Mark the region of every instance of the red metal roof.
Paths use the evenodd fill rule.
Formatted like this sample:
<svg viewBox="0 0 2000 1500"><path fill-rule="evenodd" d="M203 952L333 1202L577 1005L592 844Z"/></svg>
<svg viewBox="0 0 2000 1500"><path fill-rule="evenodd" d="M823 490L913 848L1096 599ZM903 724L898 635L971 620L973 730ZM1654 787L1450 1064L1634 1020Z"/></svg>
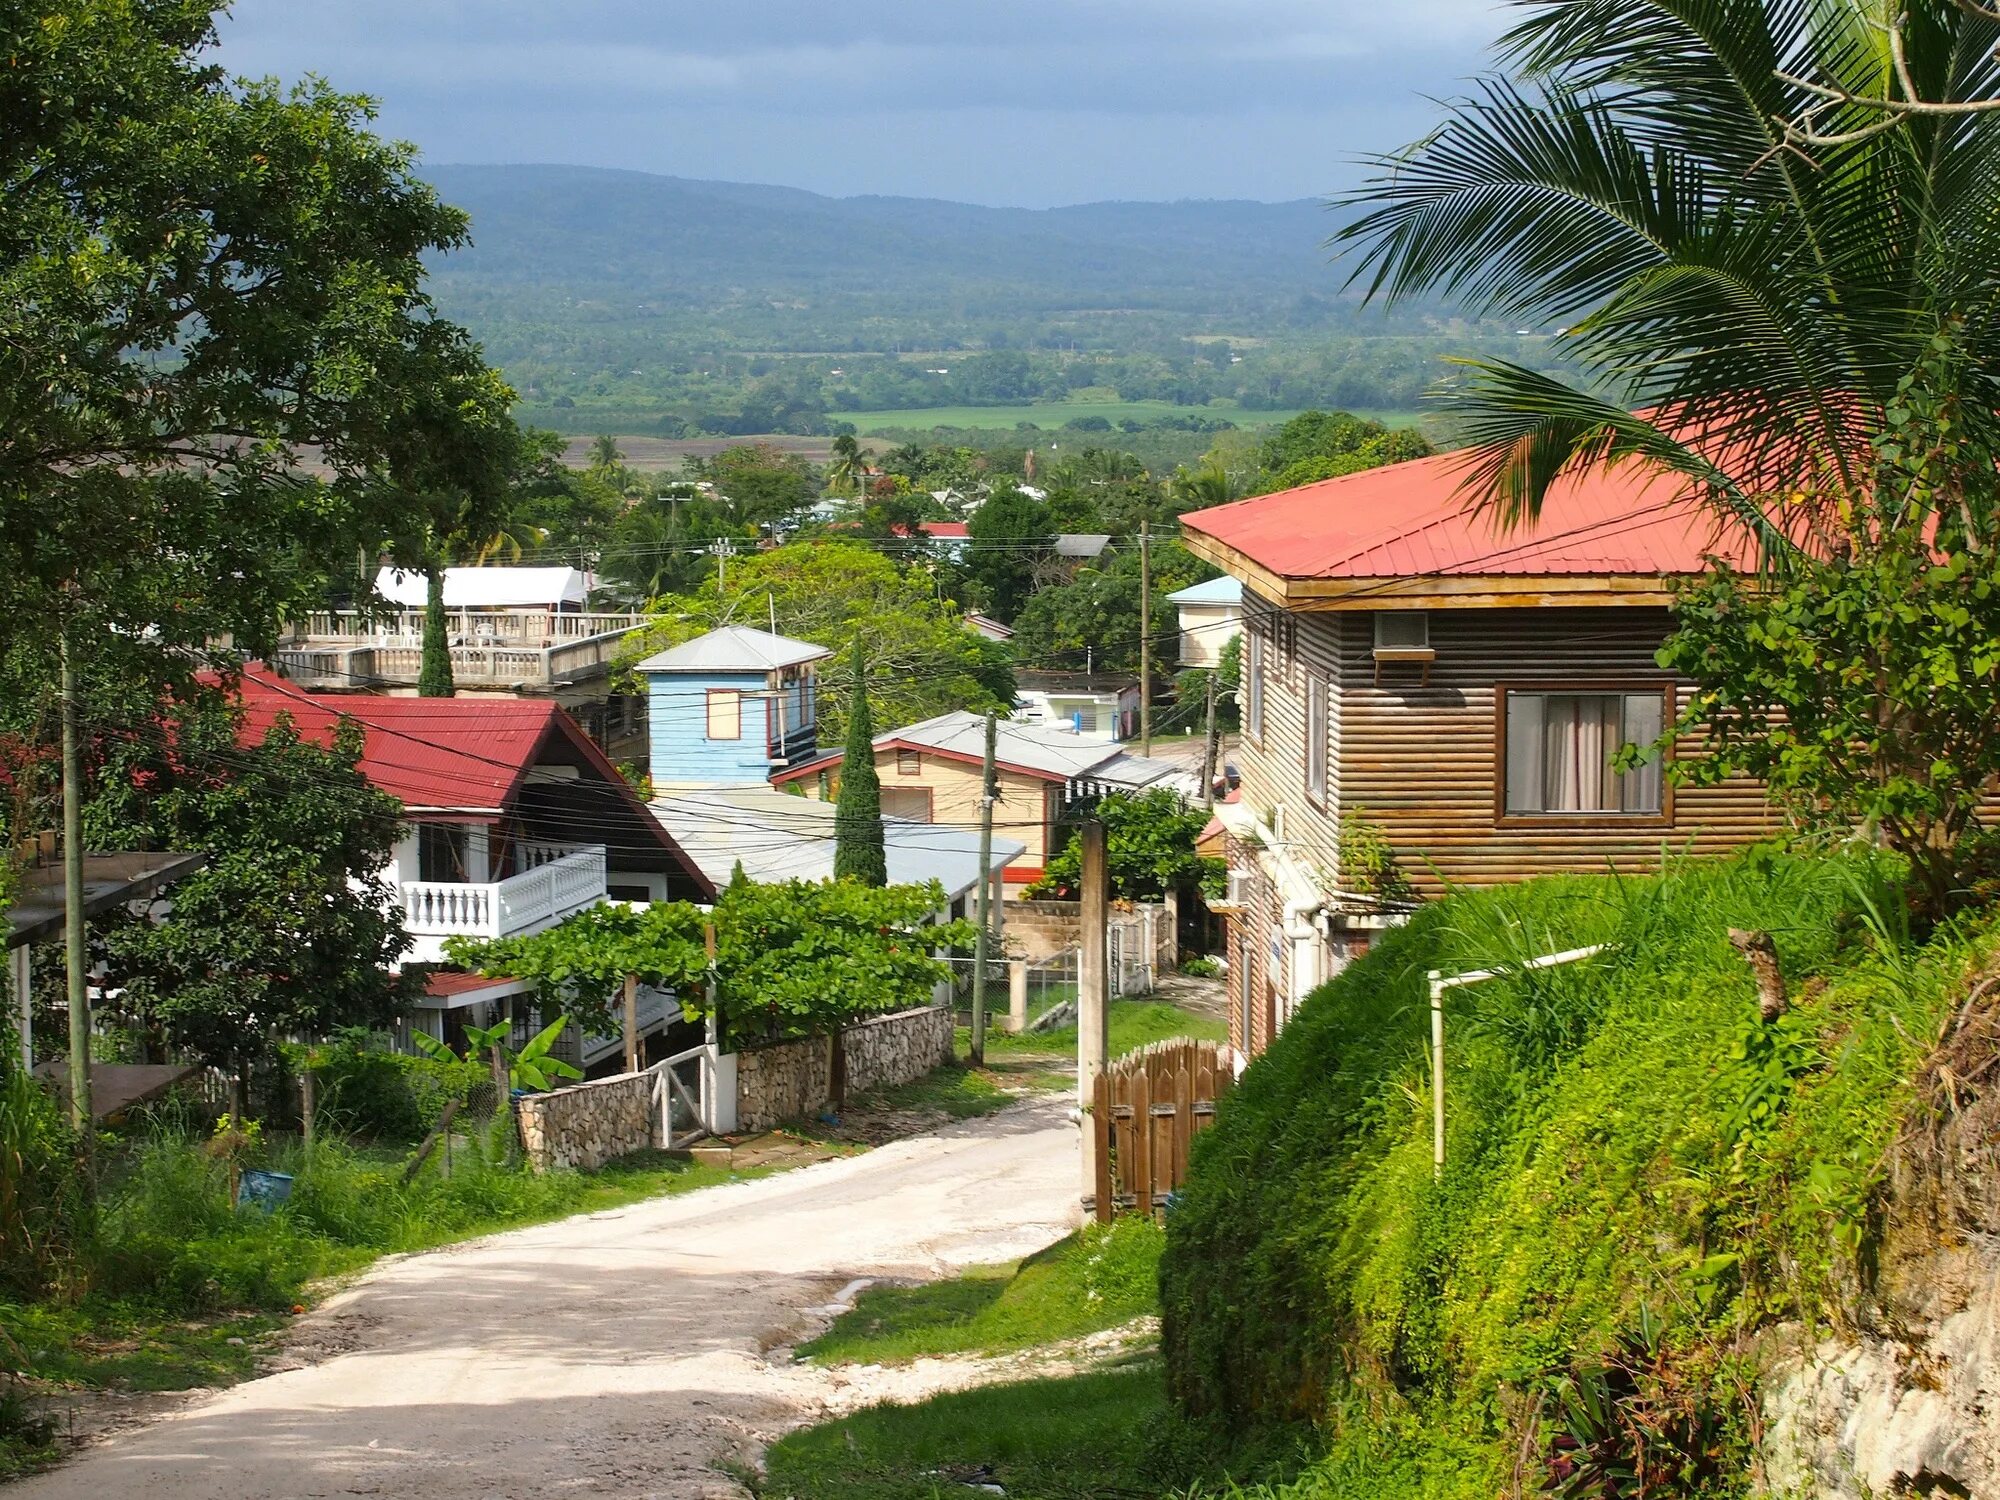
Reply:
<svg viewBox="0 0 2000 1500"><path fill-rule="evenodd" d="M376 788L394 795L413 811L501 811L534 762L546 737L561 730L562 710L550 700L518 698L438 698L311 694L254 670L243 678L244 739L259 743L280 714L289 714L302 738L328 744L341 717L360 723L366 737L360 768Z"/></svg>
<svg viewBox="0 0 2000 1500"><path fill-rule="evenodd" d="M919 529L927 536L938 539L961 539L969 537L968 522L924 521L919 523Z"/></svg>
<svg viewBox="0 0 2000 1500"><path fill-rule="evenodd" d="M1428 576L1658 576L1701 572L1709 553L1748 563L1751 553L1743 542L1719 532L1712 516L1685 494L1685 481L1634 461L1557 481L1536 525L1505 533L1491 514L1472 514L1461 491L1464 456L1447 454L1395 464L1190 513L1180 518L1187 529L1216 540L1278 576L1302 579L1368 579Z"/></svg>

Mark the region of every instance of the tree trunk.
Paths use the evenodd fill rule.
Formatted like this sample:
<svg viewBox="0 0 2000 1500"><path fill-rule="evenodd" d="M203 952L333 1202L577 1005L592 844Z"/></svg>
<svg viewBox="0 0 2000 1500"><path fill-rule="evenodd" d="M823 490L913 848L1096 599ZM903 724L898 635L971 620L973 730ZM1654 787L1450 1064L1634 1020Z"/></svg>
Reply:
<svg viewBox="0 0 2000 1500"><path fill-rule="evenodd" d="M1760 1018L1769 1025L1785 1012L1788 1003L1785 983L1772 937L1768 932L1733 929L1728 930L1729 940L1744 958L1751 969L1758 991Z"/></svg>

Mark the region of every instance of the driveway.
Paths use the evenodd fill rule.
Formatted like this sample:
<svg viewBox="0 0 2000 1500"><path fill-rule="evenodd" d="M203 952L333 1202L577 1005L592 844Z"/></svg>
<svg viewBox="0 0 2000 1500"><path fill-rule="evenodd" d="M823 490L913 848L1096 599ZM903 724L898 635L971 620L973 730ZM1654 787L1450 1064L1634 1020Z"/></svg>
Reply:
<svg viewBox="0 0 2000 1500"><path fill-rule="evenodd" d="M703 1497L743 1493L714 1466L827 1409L836 1387L822 1372L765 1356L820 1323L847 1283L865 1276L927 1277L969 1264L1012 1259L1052 1242L1076 1223L1079 1162L1066 1096L1053 1096L858 1156L761 1179L563 1221L385 1263L297 1324L295 1346L326 1357L204 1398L149 1426L113 1437L61 1468L10 1487L9 1500L219 1500L366 1495L444 1500L557 1495Z"/></svg>

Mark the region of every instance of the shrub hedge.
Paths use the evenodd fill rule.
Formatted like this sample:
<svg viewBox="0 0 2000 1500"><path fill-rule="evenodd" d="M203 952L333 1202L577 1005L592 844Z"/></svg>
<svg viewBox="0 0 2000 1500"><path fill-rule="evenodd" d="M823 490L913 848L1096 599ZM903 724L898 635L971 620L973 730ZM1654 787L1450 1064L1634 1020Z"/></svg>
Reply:
<svg viewBox="0 0 2000 1500"><path fill-rule="evenodd" d="M1917 949L1863 918L1898 908L1882 861L1753 853L1725 862L1690 862L1657 879L1555 878L1437 901L1314 994L1224 1102L1214 1129L1200 1136L1161 1266L1169 1390L1187 1415L1240 1430L1307 1421L1319 1425L1327 1458L1288 1495L1487 1499L1510 1489L1520 1453L1539 1451L1530 1413L1576 1372L1657 1317L1668 1355L1724 1393L1740 1392L1729 1336L1779 1318L1825 1315L1877 1219L1881 1163L1915 1067L1986 943L1980 922L1964 921ZM1599 961L1467 987L1448 999L1448 1167L1432 1180L1427 971L1482 968L1591 943L1616 945ZM1759 1022L1750 972L1726 940L1730 926L1772 931L1793 990L1794 1009L1773 1027ZM1728 1441L1743 1442L1742 1400L1729 1396Z"/></svg>

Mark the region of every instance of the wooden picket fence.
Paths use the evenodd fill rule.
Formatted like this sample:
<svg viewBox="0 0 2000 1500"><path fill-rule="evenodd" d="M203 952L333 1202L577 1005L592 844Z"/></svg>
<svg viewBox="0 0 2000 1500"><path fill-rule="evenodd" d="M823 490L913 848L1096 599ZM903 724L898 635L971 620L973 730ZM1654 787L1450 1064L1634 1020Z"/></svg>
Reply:
<svg viewBox="0 0 2000 1500"><path fill-rule="evenodd" d="M1124 1211L1158 1213L1186 1177L1191 1139L1213 1122L1218 1098L1234 1083L1234 1073L1226 1045L1177 1038L1152 1044L1112 1063L1096 1080L1091 1122L1094 1144L1094 1193L1084 1202L1102 1224Z"/></svg>

